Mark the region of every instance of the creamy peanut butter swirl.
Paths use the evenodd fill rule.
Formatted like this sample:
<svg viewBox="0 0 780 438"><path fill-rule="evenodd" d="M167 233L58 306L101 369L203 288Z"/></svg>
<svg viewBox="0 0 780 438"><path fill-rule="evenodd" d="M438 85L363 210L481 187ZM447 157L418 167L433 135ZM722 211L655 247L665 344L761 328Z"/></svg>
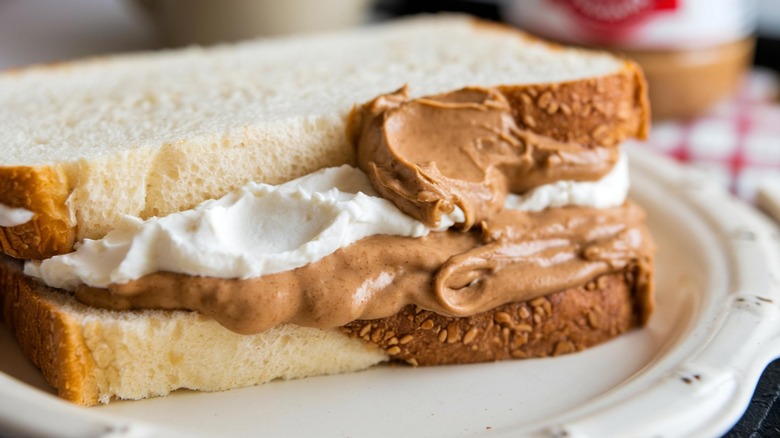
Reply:
<svg viewBox="0 0 780 438"><path fill-rule="evenodd" d="M653 245L644 225L644 212L628 201L623 206L600 209L582 207L554 208L532 214L504 208L506 193L520 193L543 184L564 179L583 181L596 180L609 172L618 155L617 149L564 143L517 128L504 97L494 89L467 88L458 92L409 101L404 90L378 98L353 112L350 135L357 140L359 166L367 173L377 191L408 214L435 228L443 216L459 210L464 214L460 230L433 232L419 238L381 235L364 238L317 261L292 270L246 279L228 279L159 272L103 289L82 285L75 290L77 299L90 305L115 309L157 308L197 310L236 332L250 334L284 323L323 328L342 326L354 320L388 317L410 303L446 316L467 316L487 311L505 303L523 301L585 284L601 275L631 269L650 271ZM643 320L651 308L647 283L638 297Z"/></svg>
<svg viewBox="0 0 780 438"><path fill-rule="evenodd" d="M379 193L409 215L432 227L437 226L442 214L450 214L458 207L465 215L461 228L467 229L490 218L503 208L506 193L521 193L538 186L559 180L594 181L606 175L618 159L619 148L591 147L574 143L565 143L518 128L506 99L495 89L467 88L454 92L409 101L406 87L394 93L378 97L364 106L357 116L352 128L352 136L356 138L358 166L366 173Z"/></svg>
<svg viewBox="0 0 780 438"><path fill-rule="evenodd" d="M466 316L489 310L507 302L522 301L583 284L599 275L624 269L628 264L646 260L649 239L642 224L644 213L637 207L629 203L626 207L607 209L571 208L552 209L533 214L507 210L499 213L487 228L468 232L448 231L417 238L379 235L363 239L319 261L294 270L250 279L223 279L167 273L155 273L127 283L110 285L108 290L82 286L75 292L78 300L94 306L118 309L152 308L197 310L215 319L231 330L244 334L256 333L285 322L323 328L340 326L357 319L372 319L393 315L409 303L447 316Z"/></svg>

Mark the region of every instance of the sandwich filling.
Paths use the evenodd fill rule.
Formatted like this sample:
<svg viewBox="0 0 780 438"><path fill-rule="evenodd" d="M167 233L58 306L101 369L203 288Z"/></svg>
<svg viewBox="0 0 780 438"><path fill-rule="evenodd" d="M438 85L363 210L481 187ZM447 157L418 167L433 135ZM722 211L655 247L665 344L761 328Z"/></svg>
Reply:
<svg viewBox="0 0 780 438"><path fill-rule="evenodd" d="M132 218L100 241L85 241L75 252L26 265L26 273L42 278L49 285L75 291L77 299L93 306L117 309L151 308L195 310L212 317L233 331L250 334L284 323L324 328L342 326L352 321L392 316L409 303L446 316L469 316L512 302L529 300L583 284L603 275L636 267L643 275L638 287L640 320L645 320L652 307L650 278L653 244L644 226L644 212L627 200L628 167L618 148L566 143L519 128L504 97L495 89L467 88L453 93L411 100L404 89L378 98L353 112L349 135L356 145L358 170L349 166L328 169L275 187L253 183L221 199L207 202L189 211L143 221Z"/></svg>

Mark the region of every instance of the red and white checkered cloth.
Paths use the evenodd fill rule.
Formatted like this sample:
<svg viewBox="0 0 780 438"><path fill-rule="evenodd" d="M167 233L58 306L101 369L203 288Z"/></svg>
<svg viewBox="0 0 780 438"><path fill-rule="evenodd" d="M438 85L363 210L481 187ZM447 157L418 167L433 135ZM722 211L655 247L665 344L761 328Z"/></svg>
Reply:
<svg viewBox="0 0 780 438"><path fill-rule="evenodd" d="M644 146L705 170L743 199L754 201L758 187L768 183L780 184L780 102L778 98L780 91L780 79L770 70L753 70L747 75L735 96L721 103L706 114L694 120L659 122L652 127L649 139Z"/></svg>

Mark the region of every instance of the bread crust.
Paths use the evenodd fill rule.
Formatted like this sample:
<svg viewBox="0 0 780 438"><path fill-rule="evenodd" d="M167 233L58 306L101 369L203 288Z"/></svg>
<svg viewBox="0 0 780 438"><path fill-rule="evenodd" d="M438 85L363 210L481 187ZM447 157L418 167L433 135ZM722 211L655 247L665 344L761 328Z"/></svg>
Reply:
<svg viewBox="0 0 780 438"><path fill-rule="evenodd" d="M623 70L617 74L584 80L549 84L537 84L525 86L507 85L497 87L507 99L518 127L561 141L576 143L589 147L598 146L617 147L623 140L633 137L645 139L649 132L649 104L647 100L646 85L642 72L634 63L626 62Z"/></svg>
<svg viewBox="0 0 780 438"><path fill-rule="evenodd" d="M623 57L623 69L615 74L574 81L524 85L502 85L498 87L508 100L518 126L559 141L575 142L584 145L616 146L623 140L630 137L646 139L649 134L651 115L646 78L640 66L635 62ZM563 50L568 48L542 39L505 24L475 19L471 22L475 28L490 32L512 34L527 41L543 44L552 50Z"/></svg>
<svg viewBox="0 0 780 438"><path fill-rule="evenodd" d="M467 317L447 317L413 306L408 306L392 317L365 321L354 321L341 329L349 335L363 339L384 349L392 359L406 362L415 366L455 364L553 356L584 350L644 324L650 311L652 287L646 280L650 275L633 266L624 272L604 275L584 285L524 302L509 303L487 312Z"/></svg>
<svg viewBox="0 0 780 438"><path fill-rule="evenodd" d="M0 304L2 319L18 341L24 355L38 367L49 384L57 389L60 397L80 405L94 405L98 399L97 387L93 375L95 365L77 324L67 313L63 312L57 301L36 291L40 286L37 282L23 274L20 262L4 259L0 265L0 277L2 284L0 291Z"/></svg>
<svg viewBox="0 0 780 438"><path fill-rule="evenodd" d="M72 222L67 204L70 188L65 172L51 166L17 166L15 167L0 167L0 204L14 208L24 208L34 213L33 218L27 223L11 227L0 227L0 247L4 253L13 257L25 259L41 259L64 253L70 252L75 242L76 228Z"/></svg>

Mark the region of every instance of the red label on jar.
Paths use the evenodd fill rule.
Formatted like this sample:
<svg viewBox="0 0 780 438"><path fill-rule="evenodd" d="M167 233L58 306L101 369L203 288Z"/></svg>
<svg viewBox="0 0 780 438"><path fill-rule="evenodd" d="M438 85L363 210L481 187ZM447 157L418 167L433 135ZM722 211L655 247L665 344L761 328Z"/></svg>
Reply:
<svg viewBox="0 0 780 438"><path fill-rule="evenodd" d="M660 11L672 11L678 9L678 0L553 0L568 7L573 13L575 19L585 30L592 31L596 36L608 39L625 35Z"/></svg>

